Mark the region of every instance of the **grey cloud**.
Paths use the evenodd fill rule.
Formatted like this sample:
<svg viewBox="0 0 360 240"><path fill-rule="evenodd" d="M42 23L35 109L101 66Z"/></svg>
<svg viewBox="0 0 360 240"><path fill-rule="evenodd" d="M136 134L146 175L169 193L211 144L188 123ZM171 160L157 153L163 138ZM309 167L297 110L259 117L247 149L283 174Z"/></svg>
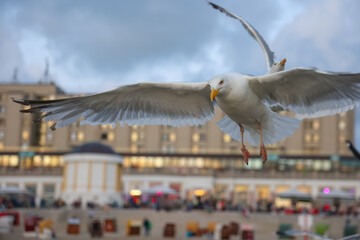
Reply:
<svg viewBox="0 0 360 240"><path fill-rule="evenodd" d="M175 2L158 0L149 2L132 1L125 4L119 1L109 1L105 2L93 1L37 1L17 3L11 2L4 5L3 11L14 9L16 13L10 18L10 22L19 33L23 31L32 31L47 39L47 46L51 51L56 52L56 56L50 56L58 69L70 64L80 72L94 72L105 77L120 76L124 73L128 74L129 69L134 69L137 64L143 64L161 62L167 59L192 59L202 52L203 46L212 42L224 42L223 52L227 57L228 64L234 66L233 70L248 70L254 52L264 61L260 49L237 22L210 8L205 1L183 1ZM252 2L242 2L226 1L223 6L249 19L253 25L256 25L263 34L267 34L271 20L276 17L276 5L260 1ZM236 32L230 31L218 22L223 22L233 26ZM264 8L258 8L260 2L265 4ZM69 73L60 75L70 77ZM61 80L67 82L72 80ZM269 11L270 7L274 11Z"/></svg>
<svg viewBox="0 0 360 240"><path fill-rule="evenodd" d="M360 72L358 64L360 57L360 33L358 30L358 24L360 21L360 16L356 9L360 9L360 3L357 1L348 0L346 1L317 1L310 4L307 10L301 14L290 24L284 28L278 36L275 46L279 49L279 52L289 59L288 64L294 66L309 66L316 67L331 71L349 71Z"/></svg>

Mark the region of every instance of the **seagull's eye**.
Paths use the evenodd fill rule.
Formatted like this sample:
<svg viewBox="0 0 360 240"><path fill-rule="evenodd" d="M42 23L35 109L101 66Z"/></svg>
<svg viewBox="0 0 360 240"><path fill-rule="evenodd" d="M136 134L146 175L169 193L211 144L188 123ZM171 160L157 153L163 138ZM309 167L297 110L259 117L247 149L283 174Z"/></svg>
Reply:
<svg viewBox="0 0 360 240"><path fill-rule="evenodd" d="M219 83L221 86L224 82L224 80L221 80Z"/></svg>
<svg viewBox="0 0 360 240"><path fill-rule="evenodd" d="M277 63L274 63L274 65L277 65Z"/></svg>

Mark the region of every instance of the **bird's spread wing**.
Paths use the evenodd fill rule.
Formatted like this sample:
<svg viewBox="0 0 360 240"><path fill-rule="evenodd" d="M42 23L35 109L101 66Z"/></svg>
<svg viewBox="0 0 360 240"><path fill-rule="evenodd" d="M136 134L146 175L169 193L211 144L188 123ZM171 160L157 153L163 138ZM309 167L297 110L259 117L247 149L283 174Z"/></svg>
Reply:
<svg viewBox="0 0 360 240"><path fill-rule="evenodd" d="M264 75L265 76L248 77L249 85L253 92L259 97L261 101L271 106L275 106L279 105L286 109L290 108L294 112L296 117L301 119L306 118L312 118L335 114L347 111L359 106L360 102L360 74L338 73L321 72L315 69L309 69L295 68L295 69Z"/></svg>
<svg viewBox="0 0 360 240"><path fill-rule="evenodd" d="M228 16L233 18L239 20L243 26L248 32L260 45L265 55L267 68L269 72L272 66L273 66L274 60L274 54L270 49L266 42L253 26L246 21L242 18L236 15L217 5L211 2L209 2L209 3L213 8L218 10L223 13L224 13Z"/></svg>
<svg viewBox="0 0 360 240"><path fill-rule="evenodd" d="M49 121L55 120L57 122L51 127L53 128L66 126L74 122L81 117L84 118L81 124L89 123L93 125L100 124L109 124L116 125L118 121L121 125L125 123L130 125L153 124L158 124L176 126L187 125L200 125L211 119L214 113L214 107L210 99L210 89L205 81L204 83L174 83L170 84L162 83L141 83L120 87L114 90L93 95L64 99L44 101L37 101L13 99L14 101L23 105L29 105L30 109L20 110L23 112L33 113L46 112L41 118L42 120Z"/></svg>

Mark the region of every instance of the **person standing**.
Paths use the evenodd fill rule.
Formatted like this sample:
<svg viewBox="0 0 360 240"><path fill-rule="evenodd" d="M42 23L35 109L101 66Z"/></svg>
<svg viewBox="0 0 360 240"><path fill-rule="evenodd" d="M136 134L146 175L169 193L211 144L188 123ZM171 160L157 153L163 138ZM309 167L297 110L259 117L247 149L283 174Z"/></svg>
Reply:
<svg viewBox="0 0 360 240"><path fill-rule="evenodd" d="M150 232L151 232L152 225L149 219L145 217L143 221L144 232L145 236L150 236Z"/></svg>

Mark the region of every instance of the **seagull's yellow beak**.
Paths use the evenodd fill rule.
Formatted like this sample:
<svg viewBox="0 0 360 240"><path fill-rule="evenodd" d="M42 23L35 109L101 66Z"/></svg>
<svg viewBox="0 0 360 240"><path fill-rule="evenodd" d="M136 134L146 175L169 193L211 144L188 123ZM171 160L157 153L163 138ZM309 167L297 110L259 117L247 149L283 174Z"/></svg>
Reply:
<svg viewBox="0 0 360 240"><path fill-rule="evenodd" d="M285 58L279 63L282 65L284 65L286 62L286 58Z"/></svg>
<svg viewBox="0 0 360 240"><path fill-rule="evenodd" d="M221 88L220 88L217 90L213 89L211 92L210 98L211 102L213 102L215 98L218 94Z"/></svg>

